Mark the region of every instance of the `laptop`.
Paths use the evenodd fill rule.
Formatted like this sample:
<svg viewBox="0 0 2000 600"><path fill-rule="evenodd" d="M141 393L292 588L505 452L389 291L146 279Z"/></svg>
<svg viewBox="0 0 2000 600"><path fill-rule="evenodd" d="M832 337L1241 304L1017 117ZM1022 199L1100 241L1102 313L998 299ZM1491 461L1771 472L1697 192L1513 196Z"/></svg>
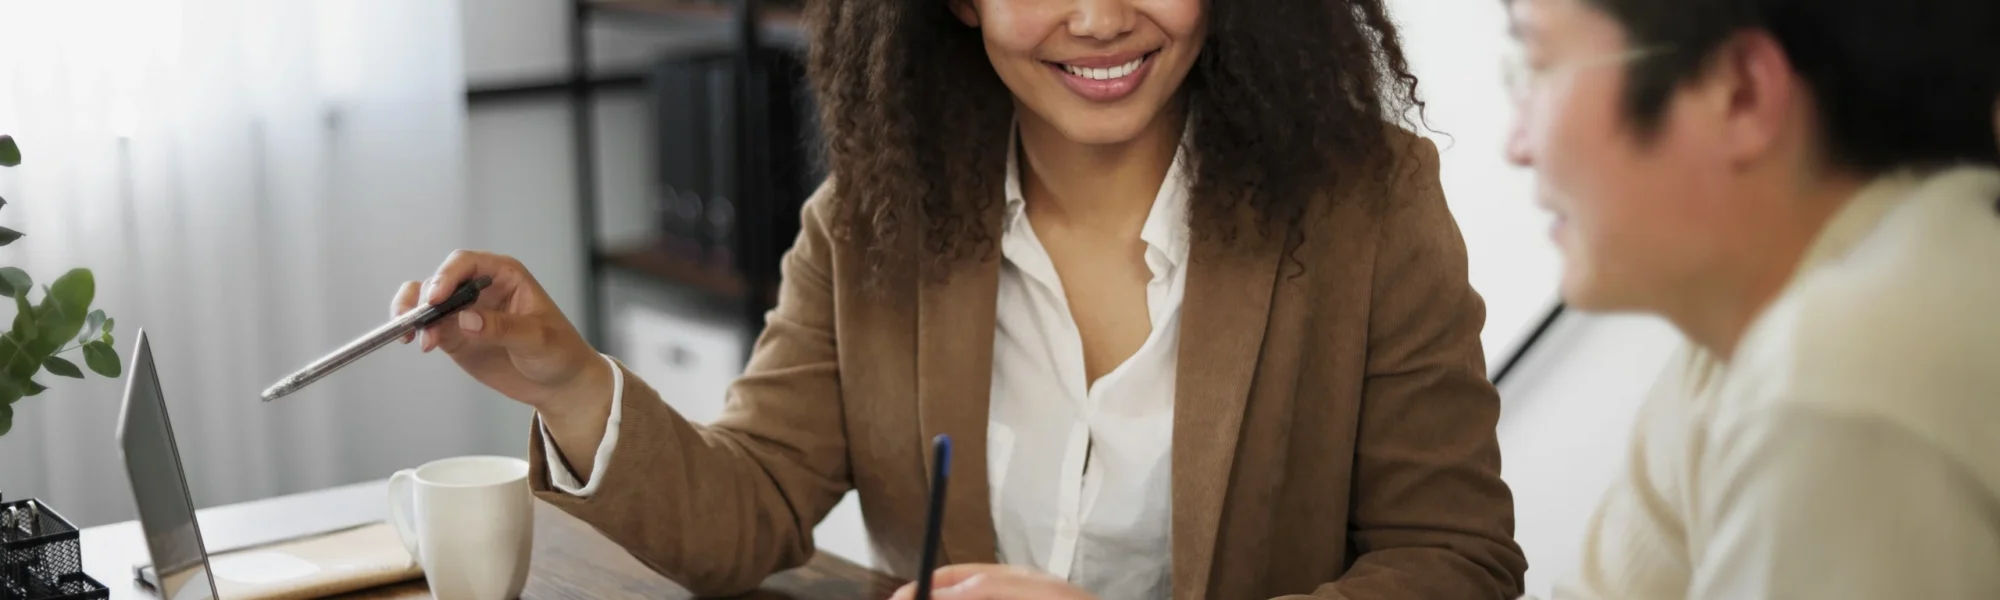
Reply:
<svg viewBox="0 0 2000 600"><path fill-rule="evenodd" d="M220 596L235 600L328 596L422 577L422 570L391 526L377 520L300 532L287 525L276 525L267 538L212 554L201 533L146 332L142 329L136 334L117 435L123 453L151 561L134 567L136 578L166 600L212 600Z"/></svg>
<svg viewBox="0 0 2000 600"><path fill-rule="evenodd" d="M215 598L216 586L202 537L145 331L141 329L136 336L117 433L153 567L144 569L140 576L166 600L209 600Z"/></svg>

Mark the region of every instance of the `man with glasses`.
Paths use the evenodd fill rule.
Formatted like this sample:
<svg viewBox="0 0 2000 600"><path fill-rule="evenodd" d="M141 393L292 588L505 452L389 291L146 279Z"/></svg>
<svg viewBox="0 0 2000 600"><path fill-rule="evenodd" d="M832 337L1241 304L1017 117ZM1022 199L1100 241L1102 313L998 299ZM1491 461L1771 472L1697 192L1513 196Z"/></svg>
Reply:
<svg viewBox="0 0 2000 600"><path fill-rule="evenodd" d="M1508 70L1519 117L1506 151L1511 161L1534 168L1564 261L1562 293L1571 306L1590 311L1640 311L1664 316L1688 342L1651 392L1634 426L1627 470L1609 489L1588 525L1580 563L1556 586L1558 598L2000 598L2000 155L1993 121L2000 90L2000 0L1506 0L1522 53Z"/></svg>

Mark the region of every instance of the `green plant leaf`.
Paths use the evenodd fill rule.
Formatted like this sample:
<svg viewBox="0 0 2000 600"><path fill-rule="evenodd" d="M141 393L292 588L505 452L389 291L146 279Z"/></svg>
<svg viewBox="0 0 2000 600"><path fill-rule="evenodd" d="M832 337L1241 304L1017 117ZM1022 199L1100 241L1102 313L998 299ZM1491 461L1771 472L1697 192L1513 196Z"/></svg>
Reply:
<svg viewBox="0 0 2000 600"><path fill-rule="evenodd" d="M16 379L25 380L40 368L40 362L29 349L30 341L39 333L35 310L21 294L14 298L17 311L11 330L0 337L0 379Z"/></svg>
<svg viewBox="0 0 2000 600"><path fill-rule="evenodd" d="M121 370L121 363L114 348L106 342L89 342L82 347L88 367L94 372L107 378L116 378L120 376Z"/></svg>
<svg viewBox="0 0 2000 600"><path fill-rule="evenodd" d="M8 378L0 377L0 408L17 401L24 396L24 390L21 385Z"/></svg>
<svg viewBox="0 0 2000 600"><path fill-rule="evenodd" d="M41 369L39 357L34 354L30 347L31 343L23 340L13 333L0 335L0 379L14 382L18 390L26 389L20 383L28 380Z"/></svg>
<svg viewBox="0 0 2000 600"><path fill-rule="evenodd" d="M10 333L16 336L17 340L23 342L31 341L40 333L36 324L37 315L33 306L29 304L24 295L14 297L17 308L17 313L14 319Z"/></svg>
<svg viewBox="0 0 2000 600"><path fill-rule="evenodd" d="M27 347L28 343L22 340L13 331L0 336L0 379L9 379L16 378L16 372L26 370L21 368L22 363L33 369L17 377L23 379L33 374L33 370L39 370L39 362L26 358L30 354Z"/></svg>
<svg viewBox="0 0 2000 600"><path fill-rule="evenodd" d="M115 319L107 317L103 327L103 332L106 336L107 341L109 338L109 334L111 334L115 323Z"/></svg>
<svg viewBox="0 0 2000 600"><path fill-rule="evenodd" d="M0 268L0 294L8 297L23 296L34 287L32 279L24 270L15 267Z"/></svg>
<svg viewBox="0 0 2000 600"><path fill-rule="evenodd" d="M11 167L19 165L22 160L22 155L17 144L11 135L0 135L0 166Z"/></svg>
<svg viewBox="0 0 2000 600"><path fill-rule="evenodd" d="M4 227L0 227L0 246L6 246L24 236L24 233Z"/></svg>
<svg viewBox="0 0 2000 600"><path fill-rule="evenodd" d="M91 271L85 268L75 268L66 273L56 281L50 291L51 296L67 309L74 313L80 327L90 304L94 298L94 277ZM70 335L62 338L69 339Z"/></svg>
<svg viewBox="0 0 2000 600"><path fill-rule="evenodd" d="M25 382L26 386L25 396L35 396L47 390L48 388L30 379Z"/></svg>
<svg viewBox="0 0 2000 600"><path fill-rule="evenodd" d="M80 368L70 361L59 356L49 356L43 362L43 366L51 373L59 376L82 379L83 374Z"/></svg>
<svg viewBox="0 0 2000 600"><path fill-rule="evenodd" d="M86 343L100 336L108 319L106 314L102 309L90 311L87 315L84 326L76 339L79 344Z"/></svg>
<svg viewBox="0 0 2000 600"><path fill-rule="evenodd" d="M40 331L28 346L37 361L54 354L65 343L76 338L83 325L94 295L94 279L89 269L77 268L66 273L49 288L35 312Z"/></svg>
<svg viewBox="0 0 2000 600"><path fill-rule="evenodd" d="M0 401L0 436L6 435L11 429L12 424L13 410L9 404Z"/></svg>

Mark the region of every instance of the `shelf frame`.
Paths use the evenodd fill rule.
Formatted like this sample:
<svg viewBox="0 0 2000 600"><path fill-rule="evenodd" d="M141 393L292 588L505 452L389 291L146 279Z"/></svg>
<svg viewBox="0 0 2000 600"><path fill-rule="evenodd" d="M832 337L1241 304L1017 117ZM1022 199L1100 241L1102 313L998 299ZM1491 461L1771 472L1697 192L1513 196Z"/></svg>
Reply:
<svg viewBox="0 0 2000 600"><path fill-rule="evenodd" d="M802 12L795 8L761 9L759 0L733 0L727 3L692 0L571 0L568 39L568 74L562 81L529 81L468 89L467 103L489 103L567 93L572 123L578 235L585 259L583 335L600 348L607 342L604 270L615 268L697 290L738 304L747 337L754 338L764 325L764 313L774 306L778 284L770 229L774 222L767 178L771 157L766 93L753 74L762 69L760 55L765 48L803 49L805 40ZM592 69L591 27L599 22L638 26L687 25L727 28L736 81L736 192L739 251L736 271L723 270L672 254L656 243L607 249L598 225L600 197L594 104L598 91L645 86L643 73L598 74Z"/></svg>

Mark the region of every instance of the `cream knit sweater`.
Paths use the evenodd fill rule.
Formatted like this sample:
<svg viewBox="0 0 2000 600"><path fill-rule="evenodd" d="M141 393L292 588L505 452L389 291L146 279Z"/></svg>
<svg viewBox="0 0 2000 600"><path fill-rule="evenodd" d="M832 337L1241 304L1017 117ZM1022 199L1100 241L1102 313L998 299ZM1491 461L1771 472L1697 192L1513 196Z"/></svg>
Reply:
<svg viewBox="0 0 2000 600"><path fill-rule="evenodd" d="M1749 327L1734 359L1725 365L1696 348L1684 348L1645 401L1634 430L1626 470L1604 496L1587 529L1578 575L1555 588L1556 599L2000 599L2000 169L1963 167L1926 173L1899 173L1871 183L1830 222L1781 296Z"/></svg>

